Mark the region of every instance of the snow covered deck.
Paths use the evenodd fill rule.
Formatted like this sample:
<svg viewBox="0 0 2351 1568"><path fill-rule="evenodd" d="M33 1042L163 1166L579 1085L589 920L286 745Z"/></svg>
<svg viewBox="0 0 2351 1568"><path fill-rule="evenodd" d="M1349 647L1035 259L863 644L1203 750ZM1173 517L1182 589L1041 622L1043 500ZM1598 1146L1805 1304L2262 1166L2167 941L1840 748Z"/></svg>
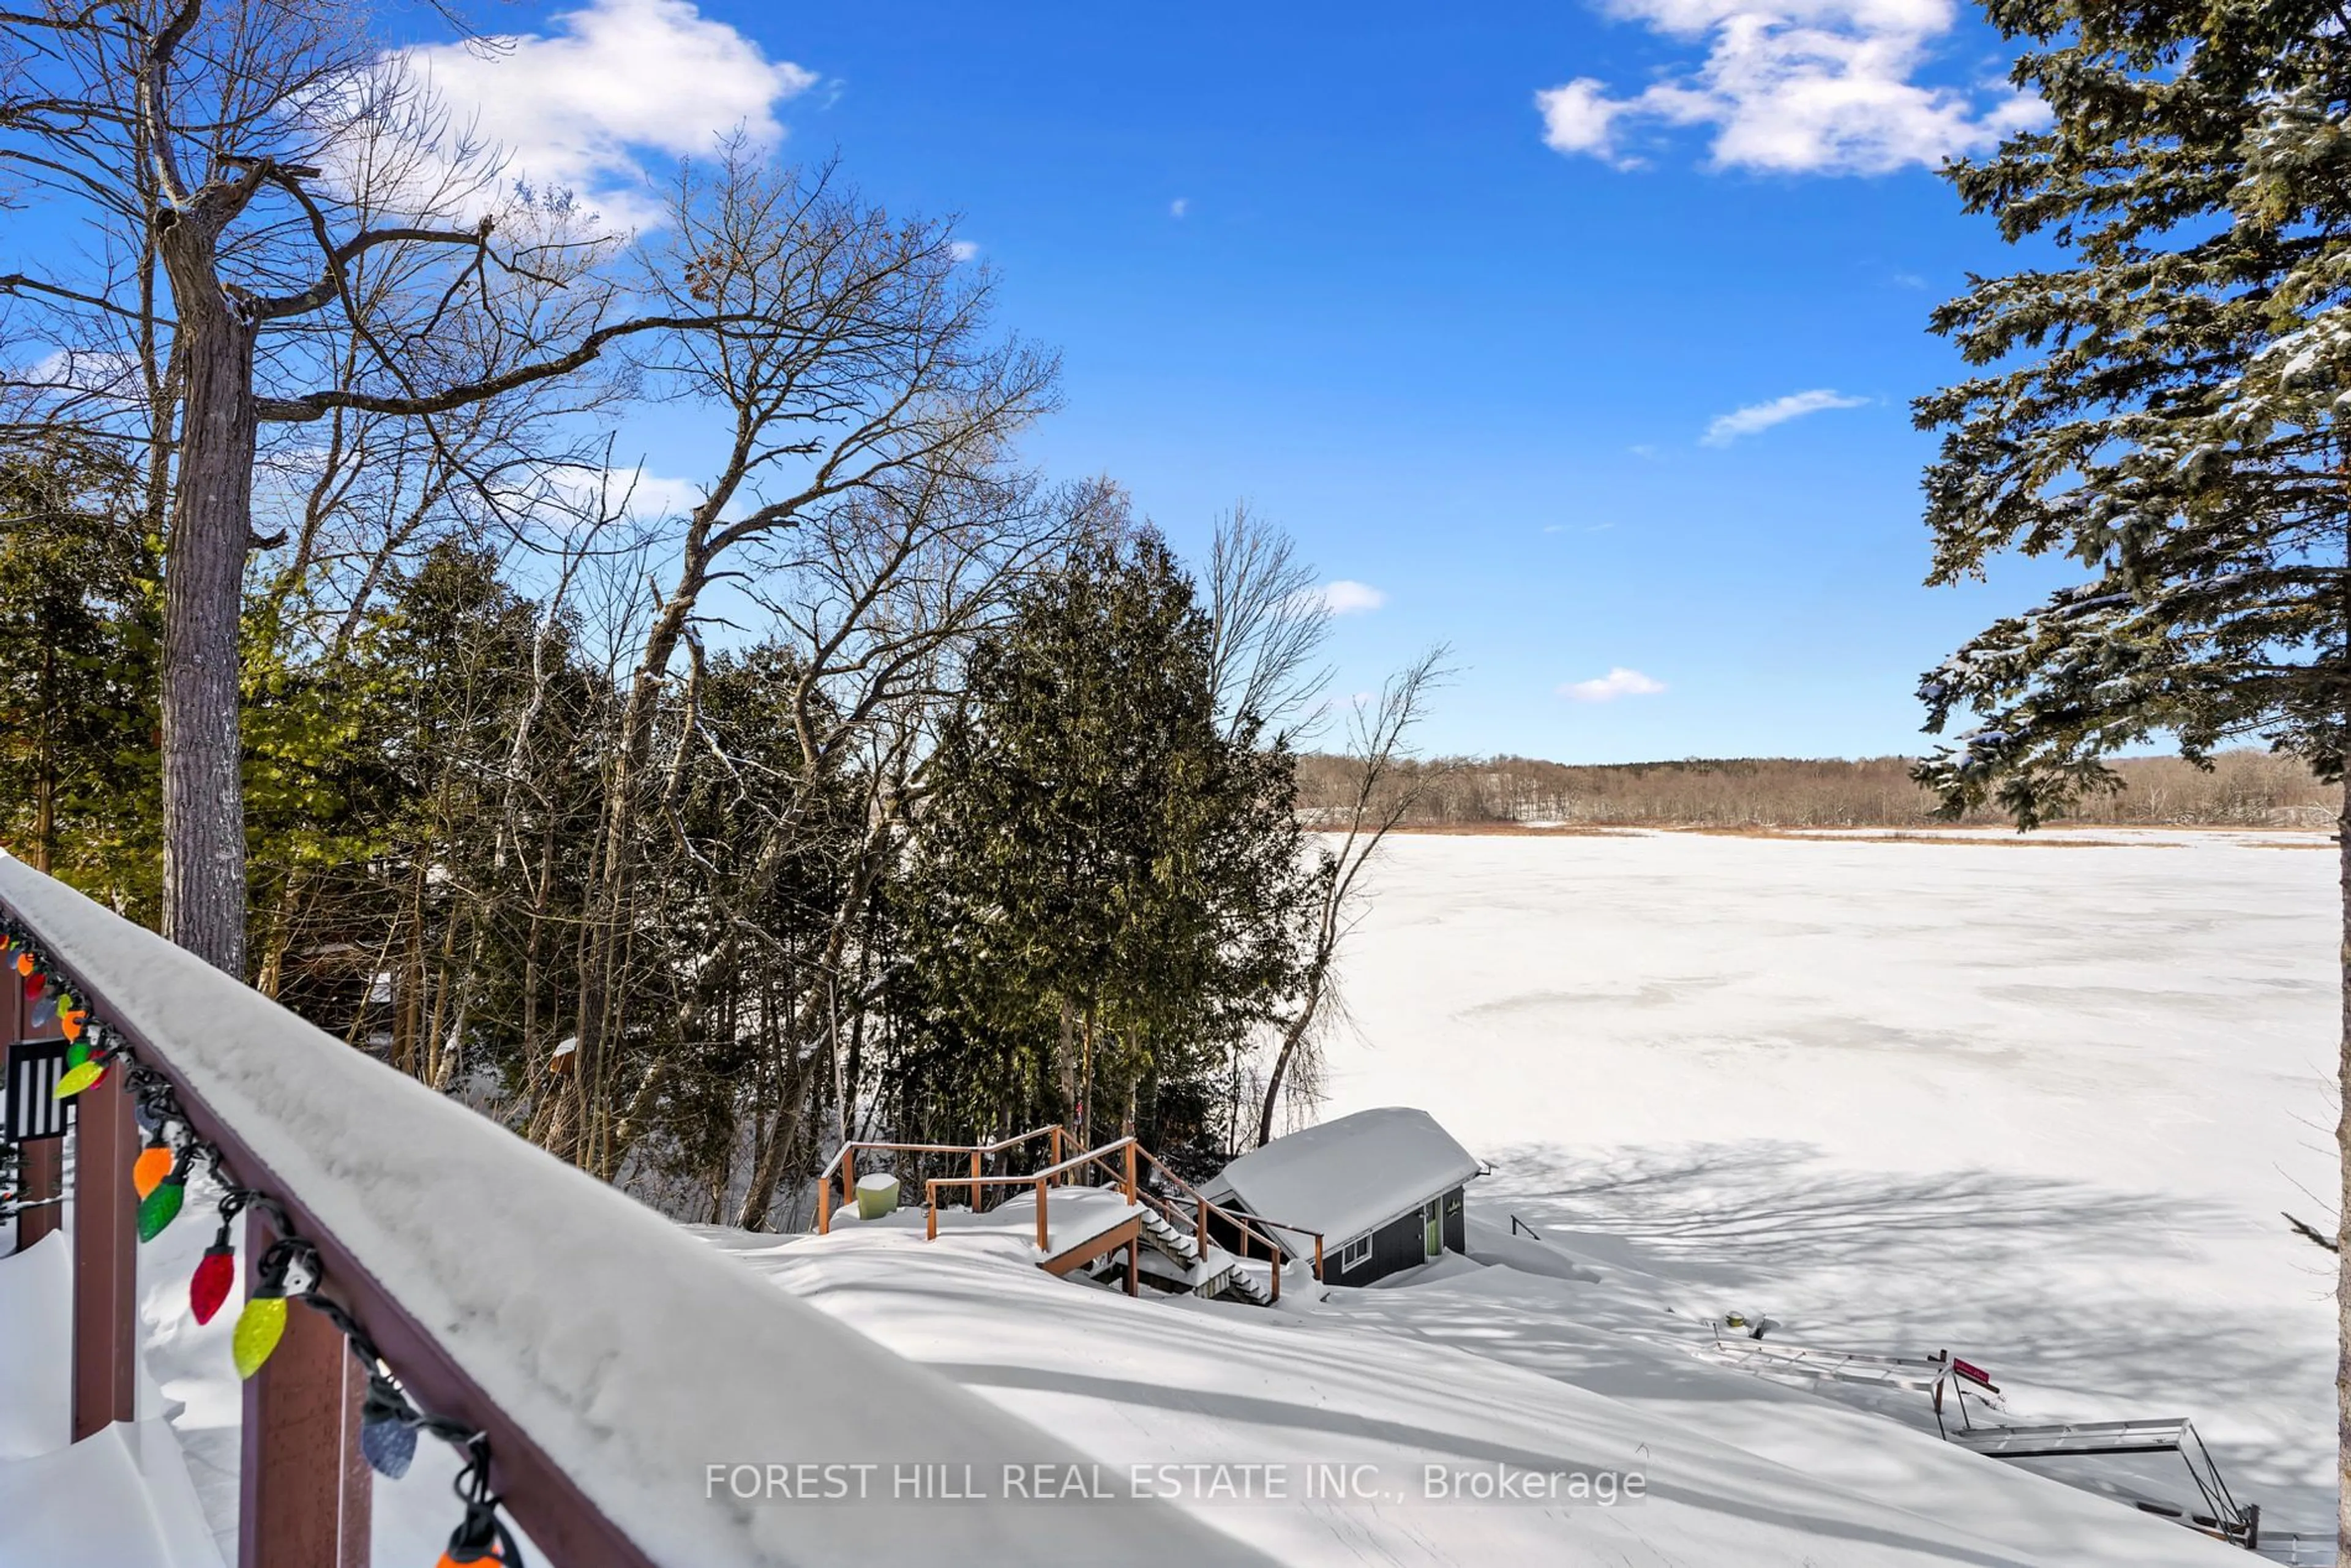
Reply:
<svg viewBox="0 0 2351 1568"><path fill-rule="evenodd" d="M1033 1188L1019 1187L995 1207L982 1212L941 1206L935 1212L935 1232L941 1238L1003 1238L1027 1243L1043 1266L1074 1256L1092 1256L1104 1240L1137 1224L1145 1211L1141 1204L1128 1202L1117 1187L1053 1186L1047 1190L1043 1244L1039 1244L1038 1197ZM901 1207L877 1220L860 1220L852 1208L833 1217L833 1228L925 1231L932 1228L932 1218L919 1206Z"/></svg>

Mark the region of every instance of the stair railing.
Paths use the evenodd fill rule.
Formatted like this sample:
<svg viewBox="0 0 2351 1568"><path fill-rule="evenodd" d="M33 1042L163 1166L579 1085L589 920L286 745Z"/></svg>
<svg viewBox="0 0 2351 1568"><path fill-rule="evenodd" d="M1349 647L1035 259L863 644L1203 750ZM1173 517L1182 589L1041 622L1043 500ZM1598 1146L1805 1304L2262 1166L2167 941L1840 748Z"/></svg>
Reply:
<svg viewBox="0 0 2351 1568"><path fill-rule="evenodd" d="M970 1176L931 1178L925 1182L926 1239L937 1239L938 1195L942 1188L967 1187L972 1195L972 1207L977 1211L983 1187L1030 1186L1034 1190L1036 1209L1036 1244L1040 1250L1050 1252L1048 1199L1049 1188L1093 1166L1112 1175L1130 1206L1137 1202L1136 1156L1140 1146L1134 1137L1127 1136L1096 1149L1086 1151L1033 1173L988 1176L975 1171ZM1114 1167L1109 1161L1112 1155L1123 1155L1122 1164Z"/></svg>
<svg viewBox="0 0 2351 1568"><path fill-rule="evenodd" d="M1146 1150L1142 1156L1157 1174L1191 1201L1189 1216L1180 1218L1173 1202L1150 1193L1151 1201L1173 1225L1182 1226L1187 1217L1193 1228L1197 1250L1204 1260L1207 1252L1209 1216L1217 1216L1233 1228L1238 1242L1240 1258L1248 1260L1249 1242L1253 1239L1265 1247L1271 1262L1271 1296L1279 1301L1283 1263L1289 1252L1270 1231L1284 1231L1311 1243L1314 1280L1321 1283L1324 1273L1323 1233L1231 1210L1212 1201Z"/></svg>
<svg viewBox="0 0 2351 1568"><path fill-rule="evenodd" d="M1049 1124L987 1144L920 1144L857 1139L842 1145L819 1176L818 1232L829 1233L836 1178L844 1207L853 1199L857 1156L862 1153L968 1156L968 1175L926 1178L924 1184L926 1238L935 1240L941 1192L966 1191L973 1212L981 1212L988 1190L1029 1186L1036 1192L1038 1248L1049 1249L1048 1189L1091 1173L1103 1174L1123 1189L1128 1202L1147 1207L1173 1228L1191 1230L1197 1257L1205 1261L1210 1243L1212 1216L1231 1228L1238 1257L1246 1262L1259 1247L1270 1262L1270 1299L1280 1300L1284 1262L1290 1256L1311 1256L1312 1276L1320 1283L1325 1275L1323 1232L1230 1208L1207 1197L1131 1135L1068 1156L1062 1151L1078 1141L1063 1125ZM987 1158L1046 1140L1051 1163L1031 1173L988 1175L984 1167ZM1165 1196L1139 1178L1138 1160L1175 1192ZM1276 1232L1297 1239L1294 1245L1285 1246Z"/></svg>
<svg viewBox="0 0 2351 1568"><path fill-rule="evenodd" d="M987 1144L917 1144L861 1139L843 1144L820 1175L818 1189L818 1234L829 1234L833 1198L832 1186L837 1176L841 1187L840 1202L845 1207L854 1201L857 1155L862 1152L894 1153L914 1155L961 1155L969 1156L972 1183L981 1177L986 1159L1043 1139L1050 1140L1050 1160L1058 1167L1063 1160L1064 1128L1052 1124ZM977 1207L978 1187L974 1186L974 1207Z"/></svg>

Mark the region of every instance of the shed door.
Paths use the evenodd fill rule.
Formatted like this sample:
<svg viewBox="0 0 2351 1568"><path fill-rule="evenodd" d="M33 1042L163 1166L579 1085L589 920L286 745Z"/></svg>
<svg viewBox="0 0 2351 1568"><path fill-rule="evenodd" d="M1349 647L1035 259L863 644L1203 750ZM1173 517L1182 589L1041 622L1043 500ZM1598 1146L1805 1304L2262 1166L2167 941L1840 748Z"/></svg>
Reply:
<svg viewBox="0 0 2351 1568"><path fill-rule="evenodd" d="M1424 1210L1426 1255L1430 1260L1439 1257L1443 1249L1442 1197L1429 1200Z"/></svg>

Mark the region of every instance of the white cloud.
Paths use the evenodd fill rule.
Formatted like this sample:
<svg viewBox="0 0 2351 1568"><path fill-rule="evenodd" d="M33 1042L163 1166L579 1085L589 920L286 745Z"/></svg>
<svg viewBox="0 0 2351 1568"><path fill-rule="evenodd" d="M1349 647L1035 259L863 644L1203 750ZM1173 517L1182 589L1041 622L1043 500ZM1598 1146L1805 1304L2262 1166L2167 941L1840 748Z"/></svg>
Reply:
<svg viewBox="0 0 2351 1568"><path fill-rule="evenodd" d="M951 258L959 263L967 263L977 259L981 251L980 246L975 242L964 240L950 241L948 248Z"/></svg>
<svg viewBox="0 0 2351 1568"><path fill-rule="evenodd" d="M1180 220L1187 215L1189 207L1189 197L1180 197L1172 201L1169 208L1170 215Z"/></svg>
<svg viewBox="0 0 2351 1568"><path fill-rule="evenodd" d="M689 0L590 0L583 8L556 14L549 32L501 37L493 50L452 44L419 47L407 57L446 99L459 123L474 116L479 135L509 153L509 173L538 187L569 190L618 223L643 226L659 218L646 193L643 159L648 152L671 158L707 153L716 140L739 127L756 144L773 145L785 137L776 106L818 83L817 75L793 63L768 58L758 45L729 25L703 16Z"/></svg>
<svg viewBox="0 0 2351 1568"><path fill-rule="evenodd" d="M1743 436L1753 434L1787 422L1820 412L1861 406L1868 402L1866 398L1844 396L1825 388L1789 394L1762 403L1747 406L1711 420L1701 444L1719 447Z"/></svg>
<svg viewBox="0 0 2351 1568"><path fill-rule="evenodd" d="M1375 611L1384 605L1388 596L1382 591L1364 583L1349 580L1337 580L1324 586L1320 592L1321 602L1331 614L1341 615Z"/></svg>
<svg viewBox="0 0 2351 1568"><path fill-rule="evenodd" d="M1557 694L1575 702L1603 703L1626 696L1655 695L1667 690L1666 685L1636 670L1614 666L1604 676L1561 685Z"/></svg>
<svg viewBox="0 0 2351 1568"><path fill-rule="evenodd" d="M1712 126L1713 165L1800 172L1876 173L1980 150L2046 117L2042 101L2001 84L1938 85L1916 80L1957 18L1955 0L1610 0L1610 12L1687 46L1705 45L1706 57L1631 96L1610 97L1605 83L1585 76L1535 94L1547 145L1564 154L1591 155L1623 168L1638 162L1620 146L1619 133L1628 121Z"/></svg>
<svg viewBox="0 0 2351 1568"><path fill-rule="evenodd" d="M658 475L641 467L633 471L612 471L607 477L609 500L616 505L625 498L627 513L642 519L671 519L683 517L700 506L706 497L706 486L696 481Z"/></svg>
<svg viewBox="0 0 2351 1568"><path fill-rule="evenodd" d="M518 511L536 511L547 521L559 517L580 520L627 517L648 523L681 521L705 499L705 487L696 481L657 474L643 467L560 471L551 475L531 475L526 484L501 491L505 503Z"/></svg>
<svg viewBox="0 0 2351 1568"><path fill-rule="evenodd" d="M1593 78L1580 78L1562 86L1537 92L1536 104L1544 120L1544 144L1562 153L1587 152L1611 162L1619 162L1613 149L1612 129L1616 119L1634 105L1627 101L1608 99L1604 83Z"/></svg>

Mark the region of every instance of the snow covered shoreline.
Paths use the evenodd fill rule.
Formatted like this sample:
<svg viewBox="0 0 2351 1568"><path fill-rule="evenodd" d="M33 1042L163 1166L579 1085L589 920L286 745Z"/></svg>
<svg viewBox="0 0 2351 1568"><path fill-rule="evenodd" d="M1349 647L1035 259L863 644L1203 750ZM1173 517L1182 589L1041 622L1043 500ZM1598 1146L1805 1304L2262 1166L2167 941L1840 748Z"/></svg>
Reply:
<svg viewBox="0 0 2351 1568"><path fill-rule="evenodd" d="M1686 1283L1694 1303L1767 1309L1799 1340L1952 1345L2021 1380L2048 1419L2185 1413L2277 1530L2332 1531L2332 1260L2289 1232L2279 1211L2331 1219L2336 864L2328 841L2308 832L2078 829L2051 834L2049 852L1997 853L1980 844L1701 834L1413 836L1393 841L1343 976L1353 1028L1332 1049L1326 1115L1384 1103L1421 1104L1499 1168L1472 1203L1591 1236L1609 1255Z"/></svg>

